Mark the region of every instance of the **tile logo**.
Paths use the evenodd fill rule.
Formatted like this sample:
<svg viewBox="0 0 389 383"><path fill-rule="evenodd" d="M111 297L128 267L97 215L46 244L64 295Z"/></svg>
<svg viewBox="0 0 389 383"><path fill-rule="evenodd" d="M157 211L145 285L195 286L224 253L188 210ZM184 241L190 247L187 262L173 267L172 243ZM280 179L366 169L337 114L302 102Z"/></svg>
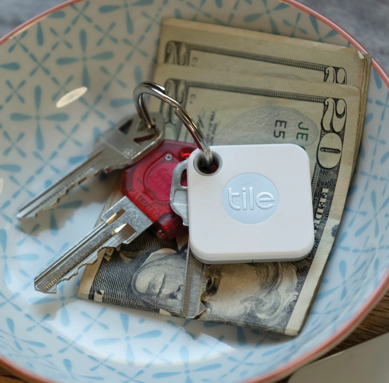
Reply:
<svg viewBox="0 0 389 383"><path fill-rule="evenodd" d="M225 210L231 218L239 222L246 224L255 224L263 222L271 217L277 209L279 201L278 190L272 181L266 177L262 175L254 173L244 173L232 178L224 187L222 195L222 202Z"/></svg>

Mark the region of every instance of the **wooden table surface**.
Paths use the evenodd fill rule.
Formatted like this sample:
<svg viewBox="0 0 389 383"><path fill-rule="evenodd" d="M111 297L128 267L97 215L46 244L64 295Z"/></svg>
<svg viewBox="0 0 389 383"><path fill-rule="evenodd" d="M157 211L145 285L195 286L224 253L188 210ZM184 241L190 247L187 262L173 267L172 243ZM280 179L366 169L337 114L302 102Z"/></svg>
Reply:
<svg viewBox="0 0 389 383"><path fill-rule="evenodd" d="M389 331L389 291L380 302L351 335L340 344L328 353L327 356L346 349L383 334ZM24 381L15 377L0 367L0 383L22 383ZM289 380L286 379L278 383L285 383Z"/></svg>

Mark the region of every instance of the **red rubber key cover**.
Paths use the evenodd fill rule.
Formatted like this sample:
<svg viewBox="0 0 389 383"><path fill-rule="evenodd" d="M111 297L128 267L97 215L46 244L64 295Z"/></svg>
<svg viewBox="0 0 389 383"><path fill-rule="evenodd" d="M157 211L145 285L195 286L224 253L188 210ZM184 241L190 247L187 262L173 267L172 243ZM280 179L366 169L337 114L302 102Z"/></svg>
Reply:
<svg viewBox="0 0 389 383"><path fill-rule="evenodd" d="M178 163L188 158L191 152L196 149L196 145L170 140L165 140L161 145L144 157L136 164L127 169L122 173L121 186L122 193L128 197L149 219L153 221L157 228L158 237L170 239L185 234L185 229L182 223L182 218L175 214L172 210L170 204L170 193L173 171Z"/></svg>

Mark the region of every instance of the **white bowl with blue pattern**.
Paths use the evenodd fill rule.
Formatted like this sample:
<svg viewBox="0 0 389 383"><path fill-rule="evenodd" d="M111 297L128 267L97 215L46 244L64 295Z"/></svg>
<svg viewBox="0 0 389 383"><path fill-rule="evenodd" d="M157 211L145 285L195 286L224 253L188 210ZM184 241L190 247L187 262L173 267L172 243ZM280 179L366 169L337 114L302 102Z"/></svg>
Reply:
<svg viewBox="0 0 389 383"><path fill-rule="evenodd" d="M152 77L156 56L161 18L175 17L221 24L361 48L352 37L325 18L291 0L286 3L273 0L189 0L94 0L69 2L33 20L0 41L0 364L31 381L90 382L94 381L119 382L268 382L277 380L322 354L346 336L363 318L384 293L389 281L389 240L385 235L389 228L389 129L389 79L377 63L373 62L363 139L358 162L338 236L308 320L301 334L293 339L253 330L162 316L79 300L75 297L80 276L61 286L57 294L49 297L34 291L32 277L93 226L110 191L110 181L94 180L72 193L62 207L42 215L36 220L21 224L16 219L17 210L30 198L80 161L90 150L94 137L134 109L131 93L135 85ZM65 93L82 86L88 87L88 93L67 108L57 109L55 104Z"/></svg>

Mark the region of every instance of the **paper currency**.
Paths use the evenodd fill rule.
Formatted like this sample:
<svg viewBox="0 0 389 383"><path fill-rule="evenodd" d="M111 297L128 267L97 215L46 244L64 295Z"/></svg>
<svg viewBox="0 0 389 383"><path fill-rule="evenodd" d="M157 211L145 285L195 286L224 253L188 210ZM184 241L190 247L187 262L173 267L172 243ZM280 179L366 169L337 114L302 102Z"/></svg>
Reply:
<svg viewBox="0 0 389 383"><path fill-rule="evenodd" d="M246 30L185 20L171 19L164 19L162 27L158 63L203 68L222 71L228 71L254 75L270 75L280 77L338 84L345 84L357 87L361 91L360 106L360 111L364 111L366 107L366 98L370 69L370 56L355 49L340 46ZM359 119L358 133L363 131L363 119ZM362 136L358 135L357 140L357 146Z"/></svg>
<svg viewBox="0 0 389 383"><path fill-rule="evenodd" d="M180 66L167 65L158 67L154 80L165 86L169 94L180 102L197 121L212 145L292 142L304 147L310 157L315 228L315 245L310 255L304 261L289 263L272 263L229 265L215 265L203 268L196 283L200 288L205 285L199 304L199 319L259 328L294 335L300 332L333 243L336 230L340 221L354 164L354 156L358 142L360 91L354 87L265 76L253 76ZM113 253L108 261L104 256L94 265L88 267L79 289L79 297L130 307L182 316L187 254L186 237L172 241L159 241L150 229L125 249ZM149 109L163 112L168 131L171 138L187 141L191 139L168 107L153 99ZM207 309L203 313L200 307L200 303Z"/></svg>
<svg viewBox="0 0 389 383"><path fill-rule="evenodd" d="M169 64L243 73L251 75L272 75L303 80L351 85L363 90L368 84L370 57L354 49L312 41L293 38L228 27L185 20L171 19L165 19L162 26L158 59L158 64Z"/></svg>
<svg viewBox="0 0 389 383"><path fill-rule="evenodd" d="M93 264L86 267L77 295L79 298L86 299L154 312L170 315L181 315L181 299L183 290L186 261L187 246L188 238L184 237L171 240L159 240L152 228L143 233L127 246L123 246L118 250L111 249L107 251L103 250L99 252L97 261ZM103 209L102 214L123 197L120 191L120 179L115 186Z"/></svg>
<svg viewBox="0 0 389 383"><path fill-rule="evenodd" d="M332 245L337 226L340 220L354 164L359 111L359 93L355 88L267 77L255 77L235 74L231 77L224 73L186 67L159 66L154 79L166 87L171 96L181 98L181 102L191 115L196 117L209 141L215 144L235 144L292 142L304 147L310 157L315 225L315 245L311 255L301 262L278 264L283 270L272 270L275 274L291 272L295 266L296 285L292 294L293 278L284 278L279 288L286 293L278 295L282 300L277 300L276 288L269 289L267 301L278 307L277 314L265 323L254 316L245 316L243 312L239 313L239 304L245 298L231 302L232 298L237 296L237 280L232 285L230 295L226 292L210 296L211 305L204 316L213 320L218 319L253 326L255 321L262 326L279 332L284 325L283 332L293 335L300 330L317 286ZM238 273L236 268L213 266L208 269L208 273L216 270L237 276L243 286L241 292L249 291L256 283L252 266L244 265L245 272ZM156 101L152 102L151 110L160 107L171 130L179 140L189 140L186 129L168 116L172 116L168 108ZM267 317L271 313L264 308L257 314ZM262 282L257 295L266 290L266 284ZM229 307L234 307L235 317L229 317ZM256 295L246 293L246 300ZM265 264L269 268L274 268L276 264ZM252 280L247 276L250 270L253 275ZM259 301L255 299L255 304L260 306ZM290 316L285 315L291 309ZM206 293L202 301L207 299Z"/></svg>

